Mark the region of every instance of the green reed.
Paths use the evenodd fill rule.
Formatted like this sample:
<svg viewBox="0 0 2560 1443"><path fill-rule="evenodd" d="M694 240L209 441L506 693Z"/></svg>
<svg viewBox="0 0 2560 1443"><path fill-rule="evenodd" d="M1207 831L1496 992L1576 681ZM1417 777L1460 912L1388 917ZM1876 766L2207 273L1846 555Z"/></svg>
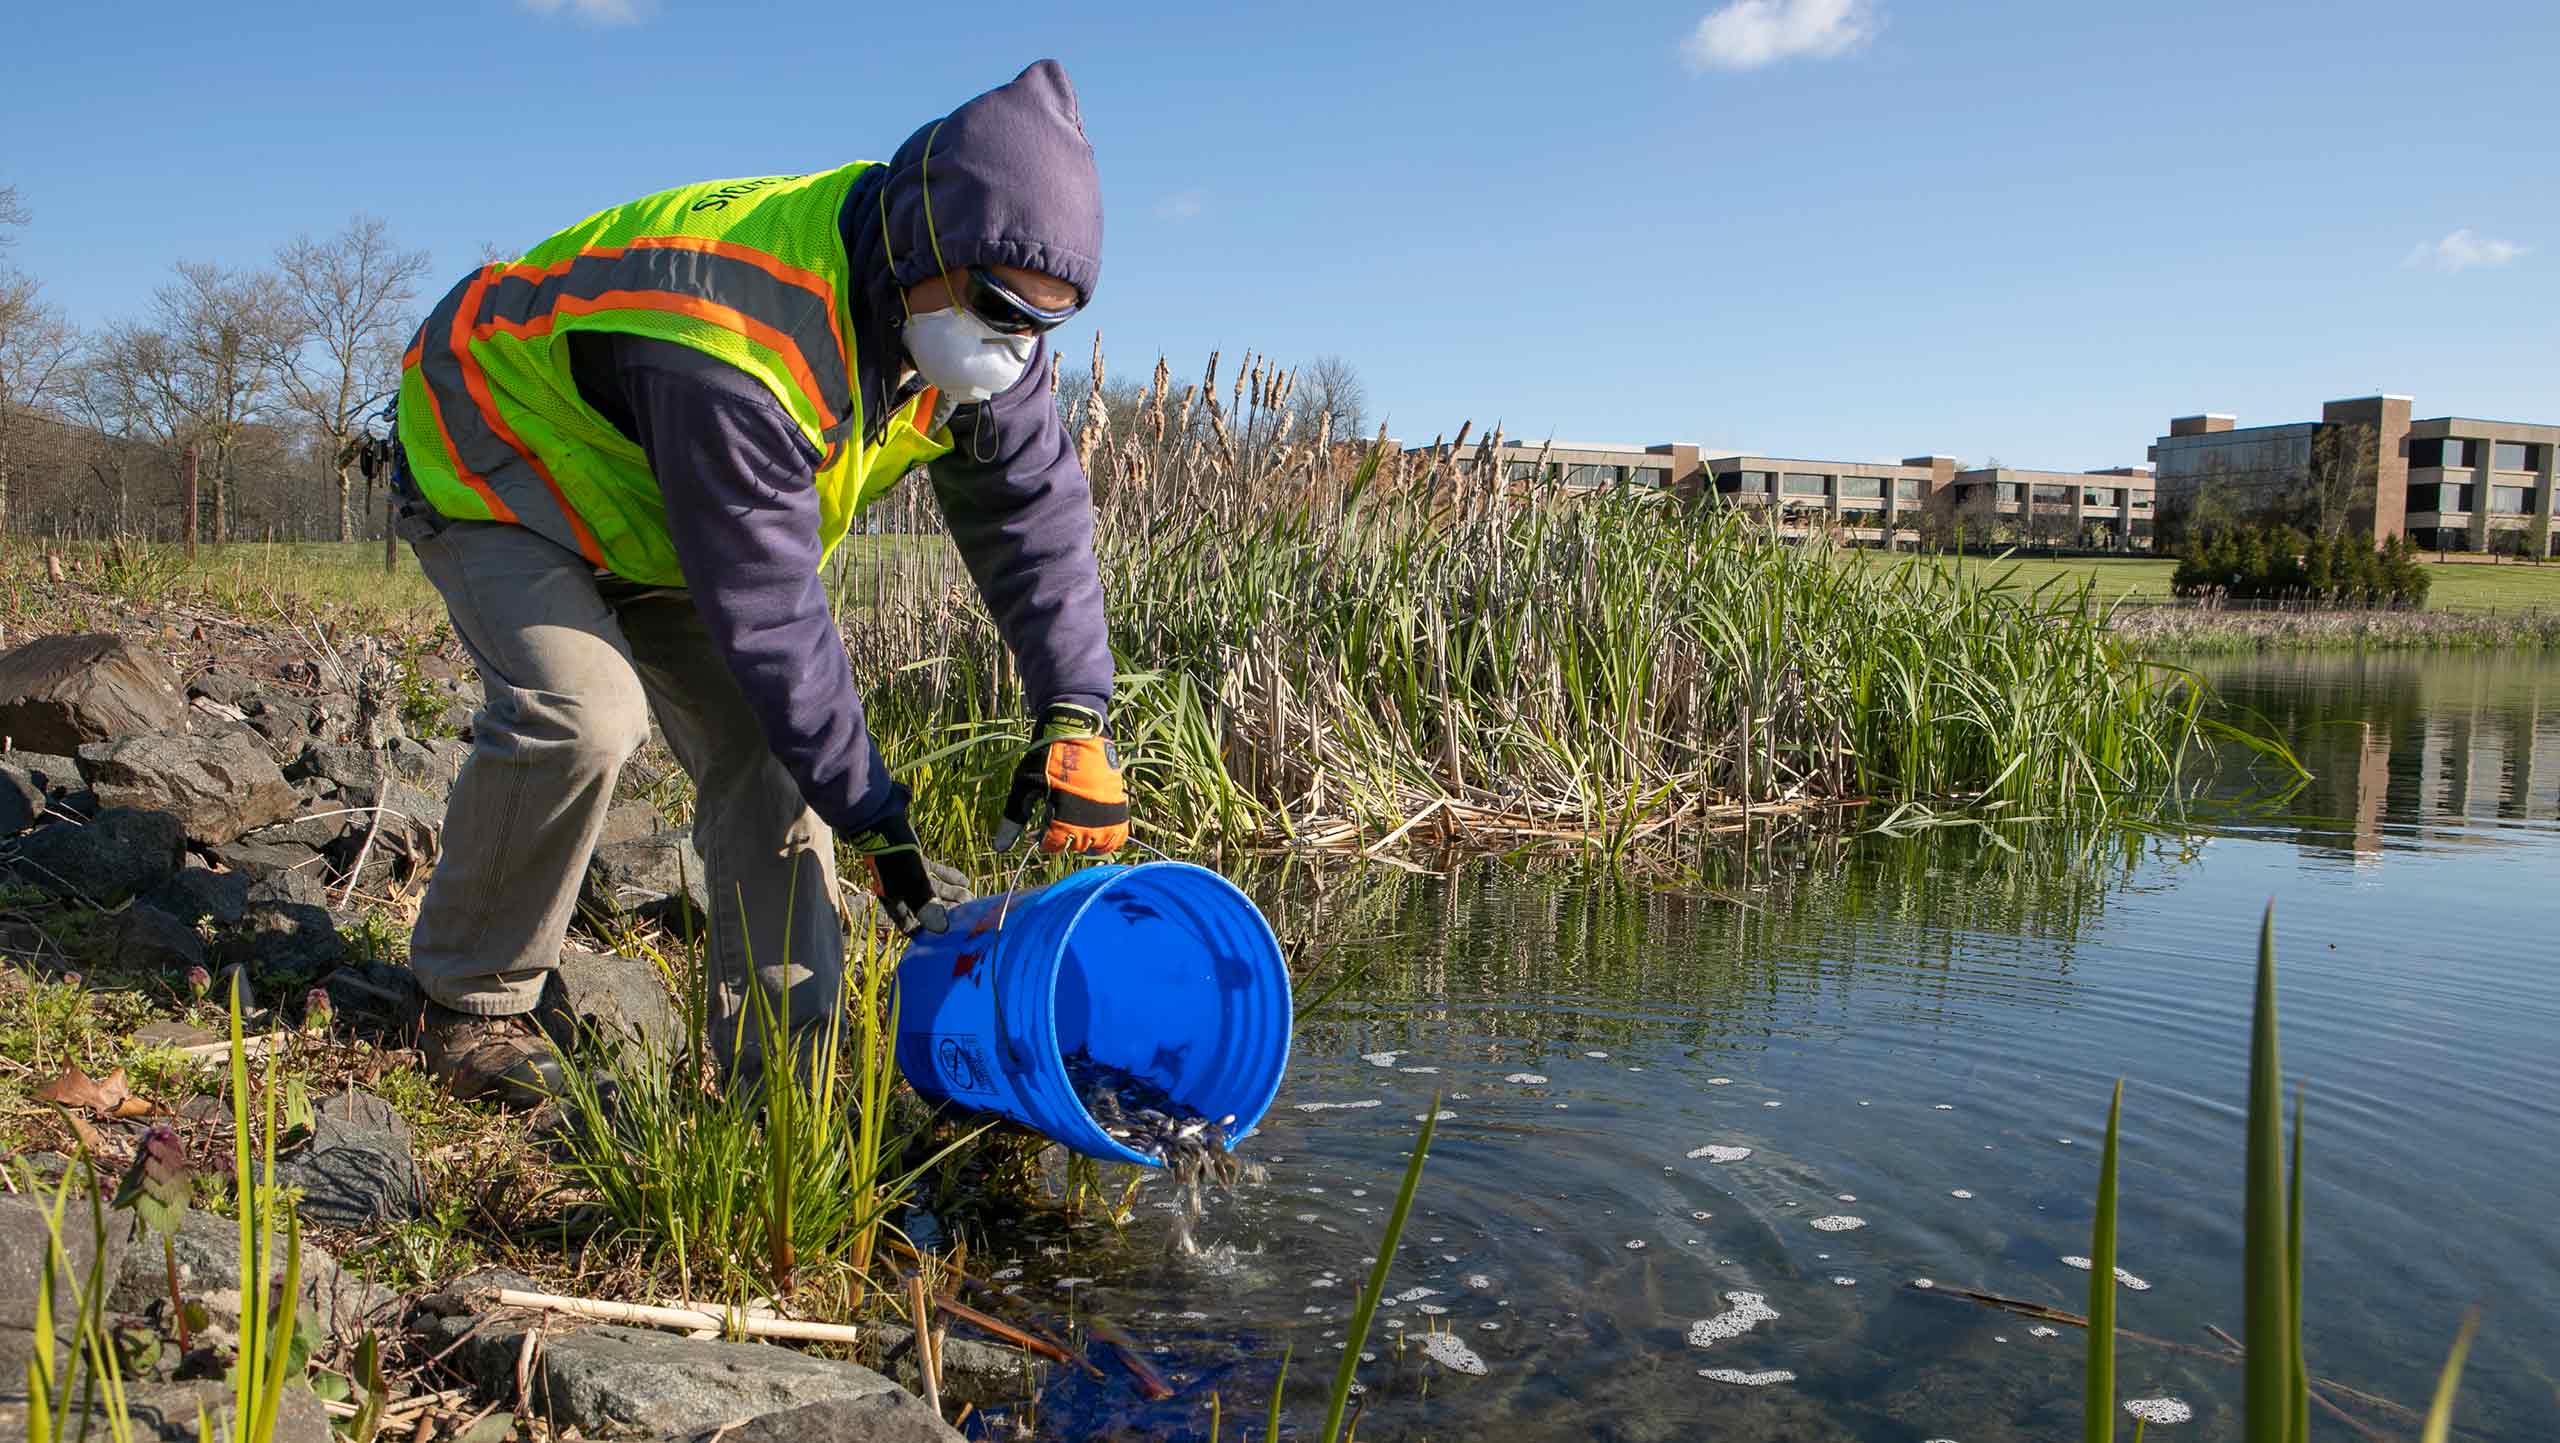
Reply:
<svg viewBox="0 0 2560 1443"><path fill-rule="evenodd" d="M2276 986L2273 904L2262 917L2255 979L2243 1197L2244 1377L2244 1438L2247 1443L2308 1443L2312 1383L2303 1352L2303 1109L2297 1093L2289 1150L2285 1132ZM2106 1443L2114 1437L2115 1256L2121 1081L2116 1086L2102 1158L2093 1246L2085 1369L2085 1443ZM2459 1378L2477 1323L2476 1312L2466 1317L2440 1376L2423 1436L2427 1443L2446 1439Z"/></svg>
<svg viewBox="0 0 2560 1443"><path fill-rule="evenodd" d="M2181 757L2205 730L2203 687L2184 670L2142 662L2113 633L2091 587L2017 587L1989 568L1918 557L1852 565L1827 541L1784 541L1751 515L1691 508L1669 495L1577 495L1546 486L1495 485L1489 445L1417 455L1293 434L1283 373L1255 365L1221 405L1214 371L1177 406L1164 373L1132 406L1069 396L1096 495L1097 553L1125 684L1114 725L1143 793L1142 822L1168 848L1350 823L1374 839L1445 798L1626 848L1707 807L1858 797L2090 815L2135 808L2176 785ZM871 722L902 769L931 771L928 834L951 849L990 811L1021 738L1019 682L956 557L945 547L868 545L837 572L838 617L872 698ZM938 525L922 495L898 495L878 513L885 531L923 535Z"/></svg>
<svg viewBox="0 0 2560 1443"><path fill-rule="evenodd" d="M1380 1243L1376 1261L1356 1303L1329 1398L1326 1421L1318 1437L1322 1443L1333 1443L1340 1437L1343 1417L1355 1383L1360 1356L1393 1267L1395 1254L1419 1184L1440 1111L1441 1095L1435 1091L1421 1126ZM1277 1439L1277 1382L1272 1409L1273 1431L1266 1435L1266 1443Z"/></svg>

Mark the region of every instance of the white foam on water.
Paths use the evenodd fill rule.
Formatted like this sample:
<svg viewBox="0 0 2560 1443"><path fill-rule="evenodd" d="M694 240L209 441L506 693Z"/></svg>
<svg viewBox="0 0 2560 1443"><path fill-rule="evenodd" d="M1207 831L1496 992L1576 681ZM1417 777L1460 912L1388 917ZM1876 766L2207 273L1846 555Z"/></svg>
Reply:
<svg viewBox="0 0 2560 1443"><path fill-rule="evenodd" d="M1414 1119L1418 1122L1438 1120L1442 1121L1454 1119L1457 1115L1454 1111L1443 1109L1434 1114L1417 1114Z"/></svg>
<svg viewBox="0 0 2560 1443"><path fill-rule="evenodd" d="M1567 1110L1568 1104L1561 1102L1553 1103L1554 1110Z"/></svg>
<svg viewBox="0 0 2560 1443"><path fill-rule="evenodd" d="M1624 1247L1628 1250L1640 1250L1648 1246L1643 1239L1630 1239L1625 1242Z"/></svg>
<svg viewBox="0 0 2560 1443"><path fill-rule="evenodd" d="M2058 1336L2058 1330L2045 1325L2032 1325L2028 1331L2030 1336L2037 1337L2051 1337Z"/></svg>
<svg viewBox="0 0 2560 1443"><path fill-rule="evenodd" d="M1718 1145L1708 1145L1690 1151L1686 1156L1691 1159L1704 1159L1719 1163L1733 1163L1749 1158L1752 1154L1752 1148Z"/></svg>
<svg viewBox="0 0 2560 1443"><path fill-rule="evenodd" d="M2166 1426L2188 1422L2192 1417L2192 1409L2181 1400L2168 1397L2126 1400L2122 1406L2127 1413L2146 1423Z"/></svg>
<svg viewBox="0 0 2560 1443"><path fill-rule="evenodd" d="M1483 1358L1453 1334L1434 1333L1424 1338L1420 1349L1425 1356L1454 1372L1475 1376L1484 1376L1488 1370Z"/></svg>
<svg viewBox="0 0 2560 1443"><path fill-rule="evenodd" d="M1945 1111L1950 1111L1955 1110L1952 1104L1934 1104L1934 1110Z"/></svg>
<svg viewBox="0 0 2560 1443"><path fill-rule="evenodd" d="M1426 1316L1441 1316L1450 1312L1447 1306L1424 1303L1416 1305L1415 1311Z"/></svg>
<svg viewBox="0 0 2560 1443"><path fill-rule="evenodd" d="M1767 1305L1764 1295L1746 1291L1731 1291L1723 1296L1731 1306L1728 1311L1693 1323L1687 1335L1688 1343L1694 1347L1705 1347L1717 1342L1742 1335L1760 1323L1777 1319L1781 1315Z"/></svg>
<svg viewBox="0 0 2560 1443"><path fill-rule="evenodd" d="M1490 1332L1500 1331L1502 1326L1499 1322L1491 1321L1484 1321L1479 1324L1480 1331Z"/></svg>
<svg viewBox="0 0 2560 1443"><path fill-rule="evenodd" d="M1322 1315L1325 1310L1318 1305L1308 1305L1302 1308L1302 1315Z"/></svg>
<svg viewBox="0 0 2560 1443"><path fill-rule="evenodd" d="M1362 1054L1361 1060L1375 1066L1383 1068L1395 1066L1398 1058L1405 1054L1403 1050L1396 1050Z"/></svg>
<svg viewBox="0 0 2560 1443"><path fill-rule="evenodd" d="M1428 1242L1435 1244L1441 1243L1445 1241L1445 1235L1432 1235L1427 1238Z"/></svg>
<svg viewBox="0 0 2560 1443"><path fill-rule="evenodd" d="M1872 1106L1872 1101L1861 1099L1855 1104L1861 1107L1867 1107Z"/></svg>
<svg viewBox="0 0 2560 1443"><path fill-rule="evenodd" d="M1315 1185L1310 1185L1304 1189L1309 1194L1319 1195L1324 1194L1326 1190L1323 1186Z"/></svg>
<svg viewBox="0 0 2560 1443"><path fill-rule="evenodd" d="M1729 1077L1721 1076L1707 1078L1707 1084L1713 1086L1724 1086L1731 1085L1734 1080Z"/></svg>
<svg viewBox="0 0 2560 1443"><path fill-rule="evenodd" d="M2083 1271L2092 1270L2094 1265L2092 1260L2086 1257L2074 1255L2067 1255L2060 1258L2061 1262L2067 1266Z"/></svg>
<svg viewBox="0 0 2560 1443"><path fill-rule="evenodd" d="M1587 1058L1596 1059L1606 1059L1611 1055L1604 1051L1587 1051L1582 1054Z"/></svg>
<svg viewBox="0 0 2560 1443"><path fill-rule="evenodd" d="M1391 1330L1401 1330L1407 1326L1407 1320L1402 1318L1389 1318L1382 1321L1382 1326Z"/></svg>
<svg viewBox="0 0 2560 1443"><path fill-rule="evenodd" d="M1933 1279L1924 1277L1912 1279L1911 1286L1923 1290L1934 1289L1935 1285Z"/></svg>
<svg viewBox="0 0 2560 1443"><path fill-rule="evenodd" d="M1691 1217L1697 1221L1705 1221L1711 1219L1713 1215L1711 1212L1703 1211L1693 1211Z"/></svg>
<svg viewBox="0 0 2560 1443"><path fill-rule="evenodd" d="M1460 1092L1449 1095L1449 1100L1454 1101L1466 1101L1472 1099L1472 1094Z"/></svg>
<svg viewBox="0 0 2560 1443"><path fill-rule="evenodd" d="M1864 1227L1866 1223L1864 1219L1847 1215L1829 1215L1812 1220L1810 1225L1818 1231L1831 1232L1842 1232L1854 1230Z"/></svg>
<svg viewBox="0 0 2560 1443"><path fill-rule="evenodd" d="M1494 1285L1493 1280L1487 1275L1478 1273L1469 1275L1465 1280L1466 1286L1472 1290L1484 1291L1492 1289Z"/></svg>
<svg viewBox="0 0 2560 1443"><path fill-rule="evenodd" d="M1435 1066L1407 1066L1396 1069L1401 1073L1422 1075L1437 1074L1440 1069Z"/></svg>
<svg viewBox="0 0 2560 1443"><path fill-rule="evenodd" d="M1961 1200L1970 1200L1975 1196L1970 1190L1959 1188L1951 1191L1949 1195L1953 1198Z"/></svg>
<svg viewBox="0 0 2560 1443"><path fill-rule="evenodd" d="M1765 1108L1778 1108L1784 1105L1782 1102L1775 1100L1769 1100L1762 1103Z"/></svg>
<svg viewBox="0 0 2560 1443"><path fill-rule="evenodd" d="M1440 1259L1445 1263L1453 1264L1459 1261L1458 1256L1453 1254L1443 1254Z"/></svg>
<svg viewBox="0 0 2560 1443"><path fill-rule="evenodd" d="M2067 1137L2061 1137L2056 1139L2059 1144L2067 1146L2074 1145L2074 1139Z"/></svg>
<svg viewBox="0 0 2560 1443"><path fill-rule="evenodd" d="M1333 1110L1352 1110L1374 1108L1382 1105L1382 1099L1364 1099L1366 1100L1335 1102L1314 1102L1295 1104L1295 1110L1307 1113L1314 1113Z"/></svg>
<svg viewBox="0 0 2560 1443"><path fill-rule="evenodd" d="M1019 1265L1000 1269L989 1275L991 1280L1000 1282L1014 1280L1023 1276L1024 1271Z"/></svg>
<svg viewBox="0 0 2560 1443"><path fill-rule="evenodd" d="M1349 1191L1349 1196L1356 1198L1367 1196L1367 1190L1360 1188L1354 1188Z"/></svg>
<svg viewBox="0 0 2560 1443"><path fill-rule="evenodd" d="M1854 1203L1858 1199L1852 1194L1843 1193L1836 1195L1836 1200L1845 1203Z"/></svg>
<svg viewBox="0 0 2560 1443"><path fill-rule="evenodd" d="M1504 1080L1512 1084L1529 1085L1542 1085L1548 1083L1550 1079L1545 1075L1528 1072L1517 1072L1507 1076Z"/></svg>
<svg viewBox="0 0 2560 1443"><path fill-rule="evenodd" d="M1421 1299L1437 1295L1438 1290L1423 1286L1415 1286L1386 1300L1386 1306L1392 1306L1417 1301Z"/></svg>
<svg viewBox="0 0 2560 1443"><path fill-rule="evenodd" d="M1337 1285L1337 1280L1330 1277L1321 1277L1310 1281L1309 1287L1331 1287Z"/></svg>
<svg viewBox="0 0 2560 1443"><path fill-rule="evenodd" d="M2009 1341L2007 1337L2003 1335L1994 1335L1994 1342L2000 1344L2005 1344Z"/></svg>
<svg viewBox="0 0 2560 1443"><path fill-rule="evenodd" d="M1760 1387L1795 1381L1797 1375L1790 1370L1776 1369L1749 1372L1727 1368L1698 1369L1698 1376L1714 1381L1743 1387Z"/></svg>
<svg viewBox="0 0 2560 1443"><path fill-rule="evenodd" d="M1831 1277L1831 1282L1839 1286L1855 1286L1857 1280L1853 1277L1840 1275Z"/></svg>
<svg viewBox="0 0 2560 1443"><path fill-rule="evenodd" d="M2151 1284L2120 1267L2113 1269L2115 1278L2120 1285L2137 1292L2150 1290Z"/></svg>
<svg viewBox="0 0 2560 1443"><path fill-rule="evenodd" d="M1053 1286L1062 1290L1067 1290L1093 1282L1095 1279L1088 1277L1071 1277L1056 1280Z"/></svg>
<svg viewBox="0 0 2560 1443"><path fill-rule="evenodd" d="M1303 1224L1316 1222L1320 1214L1309 1212L1294 1215L1296 1221Z"/></svg>

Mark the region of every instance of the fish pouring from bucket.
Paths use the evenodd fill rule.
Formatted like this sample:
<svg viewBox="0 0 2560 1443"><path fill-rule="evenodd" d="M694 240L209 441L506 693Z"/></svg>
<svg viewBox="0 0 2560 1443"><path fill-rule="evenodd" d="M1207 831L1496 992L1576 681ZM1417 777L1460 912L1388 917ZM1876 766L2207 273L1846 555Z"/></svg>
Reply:
<svg viewBox="0 0 2560 1443"><path fill-rule="evenodd" d="M1093 1058L1088 1050L1081 1049L1062 1058L1071 1083L1087 1111L1106 1133L1135 1152L1163 1166L1177 1187L1173 1243L1179 1252L1196 1255L1200 1250L1194 1233L1204 1211L1204 1188L1212 1183L1231 1191L1240 1181L1261 1181L1266 1170L1232 1156L1226 1130L1237 1122L1232 1114L1212 1120L1187 1110L1150 1079Z"/></svg>

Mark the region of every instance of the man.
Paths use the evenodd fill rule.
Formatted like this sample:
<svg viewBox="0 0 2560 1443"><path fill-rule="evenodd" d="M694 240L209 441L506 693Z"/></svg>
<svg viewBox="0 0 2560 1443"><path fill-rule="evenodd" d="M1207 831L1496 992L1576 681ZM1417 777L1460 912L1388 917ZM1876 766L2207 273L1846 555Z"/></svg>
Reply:
<svg viewBox="0 0 2560 1443"><path fill-rule="evenodd" d="M820 565L866 506L919 464L1021 675L1038 723L995 837L1008 848L1045 804L1044 848L1108 853L1126 840L1126 796L1103 730L1114 677L1092 544L1090 491L1047 388L1045 333L1089 303L1098 275L1102 214L1093 157L1063 68L1046 60L914 134L887 164L687 186L607 210L461 282L429 316L405 357L397 419L406 535L482 675L486 697L448 809L442 856L413 929L412 965L427 999L422 1038L427 1069L457 1095L519 1103L558 1091L562 1064L544 994L620 769L655 719L696 786L695 839L710 891L706 1015L724 1066L758 1067L751 986L796 1030L828 1018L840 1003L842 952L831 831L868 859L885 913L904 930L943 929L960 877L926 860L875 745L819 580Z"/></svg>

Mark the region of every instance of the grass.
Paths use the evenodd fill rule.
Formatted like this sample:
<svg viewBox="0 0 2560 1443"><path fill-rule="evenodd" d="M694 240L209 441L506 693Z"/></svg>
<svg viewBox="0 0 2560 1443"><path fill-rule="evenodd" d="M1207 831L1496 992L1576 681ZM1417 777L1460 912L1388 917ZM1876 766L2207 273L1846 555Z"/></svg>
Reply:
<svg viewBox="0 0 2560 1443"><path fill-rule="evenodd" d="M2262 917L2255 974L2243 1192L2244 1398L2242 1435L2246 1443L2308 1443L2313 1392L2304 1351L2302 1108L2297 1095L2289 1155L2285 1144L2273 904ZM2117 1082L2111 1107L2097 1193L2084 1367L2084 1443L2109 1443L2114 1437L2115 1257L2122 1081ZM2429 1443L2447 1438L2461 1370L2478 1323L2476 1311L2466 1316L2440 1376L2422 1436ZM2134 1437L2139 1443L2144 1423L2137 1421Z"/></svg>
<svg viewBox="0 0 2560 1443"><path fill-rule="evenodd" d="M2051 584L2074 588L2087 583L2101 600L2110 601L2126 597L2165 599L2170 595L2170 579L2178 564L2174 558L2150 557L2055 558L1967 556L1961 565L1989 576L2011 574L2018 585L2031 588ZM2560 563L2421 561L2431 577L2430 606L2442 609L2487 609L2560 608ZM1892 555L1875 550L1849 553L1867 562L1889 562Z"/></svg>

